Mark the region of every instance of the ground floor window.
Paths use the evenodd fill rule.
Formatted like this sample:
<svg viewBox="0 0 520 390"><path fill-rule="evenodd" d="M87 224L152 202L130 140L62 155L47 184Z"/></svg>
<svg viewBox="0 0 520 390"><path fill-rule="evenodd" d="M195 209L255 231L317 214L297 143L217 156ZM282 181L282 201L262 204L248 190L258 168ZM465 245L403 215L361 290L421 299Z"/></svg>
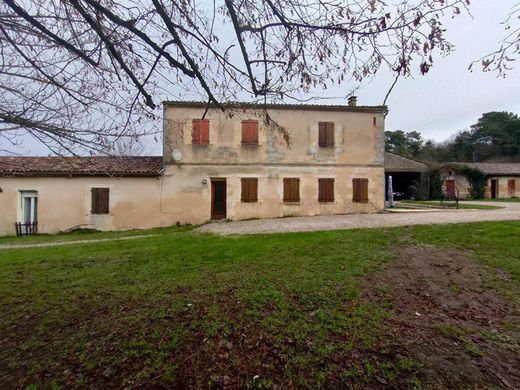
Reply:
<svg viewBox="0 0 520 390"><path fill-rule="evenodd" d="M353 202L364 203L368 203L368 179L366 178L354 178L353 181Z"/></svg>
<svg viewBox="0 0 520 390"><path fill-rule="evenodd" d="M334 179L328 178L322 178L318 179L318 201L323 203L328 202L334 202Z"/></svg>
<svg viewBox="0 0 520 390"><path fill-rule="evenodd" d="M91 214L109 214L109 188L91 188Z"/></svg>
<svg viewBox="0 0 520 390"><path fill-rule="evenodd" d="M298 178L284 178L283 180L284 186L284 190L283 201L289 203L293 203L298 202L300 201L299 188L300 179Z"/></svg>
<svg viewBox="0 0 520 390"><path fill-rule="evenodd" d="M21 222L26 223L33 223L37 221L38 197L37 191L21 191Z"/></svg>
<svg viewBox="0 0 520 390"><path fill-rule="evenodd" d="M258 202L258 178L241 178L241 201L247 203Z"/></svg>

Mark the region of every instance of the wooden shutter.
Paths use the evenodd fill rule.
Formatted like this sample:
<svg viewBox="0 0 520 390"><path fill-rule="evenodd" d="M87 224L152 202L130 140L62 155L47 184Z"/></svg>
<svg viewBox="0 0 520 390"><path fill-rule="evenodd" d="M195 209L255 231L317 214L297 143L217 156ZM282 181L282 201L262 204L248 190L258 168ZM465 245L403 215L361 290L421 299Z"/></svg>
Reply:
<svg viewBox="0 0 520 390"><path fill-rule="evenodd" d="M319 122L319 138L318 143L320 147L330 147L334 146L334 123L332 122Z"/></svg>
<svg viewBox="0 0 520 390"><path fill-rule="evenodd" d="M246 121L242 121L242 143L245 144L255 145L258 144L258 121L254 120L244 120Z"/></svg>
<svg viewBox="0 0 520 390"><path fill-rule="evenodd" d="M206 119L202 120L198 120L196 119L192 121L192 144L200 144L204 145L209 144L209 120Z"/></svg>
<svg viewBox="0 0 520 390"><path fill-rule="evenodd" d="M364 178L356 178L354 179L353 180L353 202L366 203L368 202L368 179Z"/></svg>
<svg viewBox="0 0 520 390"><path fill-rule="evenodd" d="M333 147L334 145L334 123L332 122L328 122L327 125L327 132L326 130L327 136L327 147Z"/></svg>
<svg viewBox="0 0 520 390"><path fill-rule="evenodd" d="M508 192L510 196L514 196L516 190L516 186L515 179L509 179L508 182Z"/></svg>
<svg viewBox="0 0 520 390"><path fill-rule="evenodd" d="M241 195L241 202L258 202L258 178L242 178L241 181L242 192Z"/></svg>
<svg viewBox="0 0 520 390"><path fill-rule="evenodd" d="M91 188L91 210L92 214L109 214L109 188Z"/></svg>
<svg viewBox="0 0 520 390"><path fill-rule="evenodd" d="M334 179L322 178L324 179L318 179L318 201L321 202L333 202L334 200Z"/></svg>
<svg viewBox="0 0 520 390"><path fill-rule="evenodd" d="M300 201L299 192L299 178L284 178L284 202L298 202Z"/></svg>
<svg viewBox="0 0 520 390"><path fill-rule="evenodd" d="M193 120L192 123L192 144L200 144L200 126L201 128L200 120Z"/></svg>

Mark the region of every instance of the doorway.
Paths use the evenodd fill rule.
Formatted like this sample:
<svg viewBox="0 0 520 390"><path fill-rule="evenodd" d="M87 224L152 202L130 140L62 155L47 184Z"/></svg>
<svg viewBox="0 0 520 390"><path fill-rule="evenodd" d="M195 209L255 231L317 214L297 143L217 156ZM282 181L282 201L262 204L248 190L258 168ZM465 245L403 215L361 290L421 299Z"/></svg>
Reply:
<svg viewBox="0 0 520 390"><path fill-rule="evenodd" d="M226 218L226 191L227 193L226 179L225 178L221 179L211 179L211 219L222 219Z"/></svg>
<svg viewBox="0 0 520 390"><path fill-rule="evenodd" d="M498 183L497 179L491 179L491 198L496 199L494 198L498 198Z"/></svg>
<svg viewBox="0 0 520 390"><path fill-rule="evenodd" d="M453 197L455 196L455 180L446 180L446 191L448 196Z"/></svg>

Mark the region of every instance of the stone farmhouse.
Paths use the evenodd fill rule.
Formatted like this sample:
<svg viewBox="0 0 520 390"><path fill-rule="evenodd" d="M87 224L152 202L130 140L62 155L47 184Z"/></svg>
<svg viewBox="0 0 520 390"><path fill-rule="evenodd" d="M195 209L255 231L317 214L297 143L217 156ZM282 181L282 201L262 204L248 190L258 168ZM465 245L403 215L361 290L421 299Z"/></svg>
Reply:
<svg viewBox="0 0 520 390"><path fill-rule="evenodd" d="M377 212L384 209L384 120L388 109L384 106L358 106L354 97L346 105L310 105L270 104L263 108L247 103L229 103L224 111L203 102L164 102L163 157L0 157L0 235L15 234L15 223L22 223L22 233L34 224L40 233L51 233L80 227L110 230L164 226L180 223L200 224L209 220L225 219L240 220L244 219Z"/></svg>
<svg viewBox="0 0 520 390"><path fill-rule="evenodd" d="M487 185L485 195L486 198L503 198L520 197L520 163L455 163L442 164L439 170L442 183L442 188L443 192L448 194L457 192L460 199L466 199L470 197L470 184L467 178L463 175L459 174L449 167L454 164L463 165L479 169L487 175Z"/></svg>

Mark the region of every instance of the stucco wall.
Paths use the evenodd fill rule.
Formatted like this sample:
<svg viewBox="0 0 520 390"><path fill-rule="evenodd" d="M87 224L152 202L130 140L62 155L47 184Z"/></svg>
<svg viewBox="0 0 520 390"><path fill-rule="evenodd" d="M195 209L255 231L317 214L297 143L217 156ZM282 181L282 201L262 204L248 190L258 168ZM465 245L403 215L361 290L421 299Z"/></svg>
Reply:
<svg viewBox="0 0 520 390"><path fill-rule="evenodd" d="M311 166L307 167L295 166L269 167L253 166L208 166L172 165L167 167L165 174L163 203L165 211L176 215L178 220L183 222L200 223L210 220L211 204L211 178L226 178L227 194L227 218L234 219L263 218L271 218L287 216L304 216L349 213L366 213L380 211L384 206L384 169L375 167L321 167ZM283 177L300 177L300 204L283 204ZM241 203L241 181L243 177L258 177L258 203ZM369 203L352 203L352 178L369 178ZM334 203L318 203L318 178L334 178Z"/></svg>
<svg viewBox="0 0 520 390"><path fill-rule="evenodd" d="M440 174L440 178L442 182L442 189L443 193L447 193L447 189L446 180L455 180L455 186L459 193L459 199L466 199L470 198L470 191L469 193L470 184L467 178L463 175L458 174L452 170L445 169L441 169Z"/></svg>
<svg viewBox="0 0 520 390"><path fill-rule="evenodd" d="M268 110L272 120L285 129L289 137L288 147L279 128L271 128L264 123L262 113L250 110L244 110L223 113L217 110L209 110L205 117L210 120L210 145L191 145L192 120L203 117L204 108L186 108L166 105L164 113L164 130L166 134L164 152L165 160L171 162L171 152L175 149L182 151L182 164L199 163L226 164L332 164L369 165L382 166L384 161L384 117L382 113L355 112L344 111L276 110ZM241 145L241 120L257 119L259 123L259 146ZM333 148L319 148L318 143L318 122L335 122L335 144Z"/></svg>
<svg viewBox="0 0 520 390"><path fill-rule="evenodd" d="M161 213L160 208L161 179L157 178L134 178L130 177L120 178L98 177L22 177L18 178L0 178L0 186L3 190L0 194L0 235L15 234L14 222L21 220L20 191L38 191L38 213L37 217L40 233L53 233L66 230L79 225L104 230L114 230L134 228L146 228L170 225L176 222L175 216ZM106 215L91 215L91 190L95 187L104 187L110 189L109 201L110 205L110 212Z"/></svg>

